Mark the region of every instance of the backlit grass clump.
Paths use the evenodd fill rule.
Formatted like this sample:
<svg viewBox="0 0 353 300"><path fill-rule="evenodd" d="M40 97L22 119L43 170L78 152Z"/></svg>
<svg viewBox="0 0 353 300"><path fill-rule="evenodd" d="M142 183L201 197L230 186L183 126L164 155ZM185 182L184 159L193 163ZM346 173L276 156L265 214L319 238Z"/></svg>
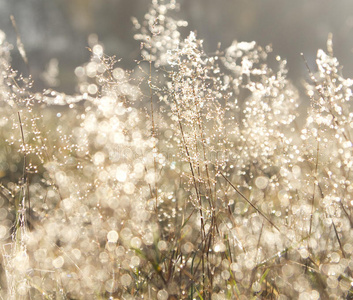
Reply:
<svg viewBox="0 0 353 300"><path fill-rule="evenodd" d="M317 56L317 70L308 70L311 79L306 83L307 96L311 102L304 126L297 123L299 99L298 91L286 77L286 61L272 54L270 46L262 47L253 42L234 42L227 48L211 55L204 52L202 42L193 31L184 39L179 29L188 23L172 18L179 6L175 1L153 0L144 20L133 20L137 40L141 41L141 59L134 70L123 70L116 58L105 56L103 47L95 36L90 37L91 61L75 69L78 84L76 95L68 95L49 89L40 93L32 91L32 78L23 76L11 68L11 45L6 42L5 34L0 31L0 207L1 299L272 299L352 299L353 241L353 114L351 108L353 80L344 78L329 39L327 51L319 50ZM267 63L269 57L275 58L276 66L271 68ZM20 53L25 58L25 52L19 42Z"/></svg>

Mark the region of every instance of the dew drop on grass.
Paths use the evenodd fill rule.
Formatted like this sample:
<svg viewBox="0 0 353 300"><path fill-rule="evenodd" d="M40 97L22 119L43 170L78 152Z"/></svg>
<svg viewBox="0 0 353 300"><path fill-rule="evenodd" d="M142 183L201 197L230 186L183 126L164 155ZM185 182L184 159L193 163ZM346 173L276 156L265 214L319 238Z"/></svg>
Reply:
<svg viewBox="0 0 353 300"><path fill-rule="evenodd" d="M230 266L230 267L233 272L237 272L240 271L241 268L240 267L237 263L232 263Z"/></svg>
<svg viewBox="0 0 353 300"><path fill-rule="evenodd" d="M115 254L119 257L123 256L125 253L125 248L122 246L118 246L115 250Z"/></svg>
<svg viewBox="0 0 353 300"><path fill-rule="evenodd" d="M182 253L186 254L190 253L193 249L194 245L190 242L186 242L186 243L182 245L182 248L181 246Z"/></svg>
<svg viewBox="0 0 353 300"><path fill-rule="evenodd" d="M110 280L107 280L105 284L105 288L107 292L111 293L115 292L116 288L117 288L115 283L113 279L108 279Z"/></svg>
<svg viewBox="0 0 353 300"><path fill-rule="evenodd" d="M164 290L159 290L157 294L157 299L160 300L167 300L168 298L168 293L167 291L163 289Z"/></svg>
<svg viewBox="0 0 353 300"><path fill-rule="evenodd" d="M61 256L58 257L52 261L52 263L55 269L56 268L61 268L63 266L64 262L64 258Z"/></svg>
<svg viewBox="0 0 353 300"><path fill-rule="evenodd" d="M105 155L104 153L99 151L100 152L95 153L93 157L93 163L98 166L99 165L103 164L105 160Z"/></svg>
<svg viewBox="0 0 353 300"><path fill-rule="evenodd" d="M120 81L124 78L125 74L124 70L120 68L115 68L112 73L113 77L118 81Z"/></svg>
<svg viewBox="0 0 353 300"><path fill-rule="evenodd" d="M346 252L344 253L351 254L353 252L353 248L352 244L348 243L346 243L345 245L344 243L343 250Z"/></svg>
<svg viewBox="0 0 353 300"><path fill-rule="evenodd" d="M162 240L163 241L159 241L158 244L158 249L161 251L165 251L167 248L167 242L166 242Z"/></svg>
<svg viewBox="0 0 353 300"><path fill-rule="evenodd" d="M108 262L109 261L109 257L108 253L104 252L101 252L99 255L99 259L102 264L104 264Z"/></svg>
<svg viewBox="0 0 353 300"><path fill-rule="evenodd" d="M120 281L123 286L129 286L131 284L132 280L130 276L131 275L125 274L121 276Z"/></svg>
<svg viewBox="0 0 353 300"><path fill-rule="evenodd" d="M124 184L124 188L123 189L126 194L130 194L129 195L134 193L135 189L135 185L131 182L127 182Z"/></svg>
<svg viewBox="0 0 353 300"><path fill-rule="evenodd" d="M89 84L87 88L87 92L92 95L96 94L98 92L98 88L97 85L93 84Z"/></svg>
<svg viewBox="0 0 353 300"><path fill-rule="evenodd" d="M255 186L256 184L257 188L261 189L265 189L267 186L269 182L269 179L267 177L263 176L258 176L260 177L257 177L255 181Z"/></svg>
<svg viewBox="0 0 353 300"><path fill-rule="evenodd" d="M116 172L116 179L121 182L124 182L127 178L127 174L126 170L122 169L119 168Z"/></svg>
<svg viewBox="0 0 353 300"><path fill-rule="evenodd" d="M99 56L99 57L103 55L103 47L101 45L97 44L95 46L94 45L92 50L95 55Z"/></svg>
<svg viewBox="0 0 353 300"><path fill-rule="evenodd" d="M226 249L226 245L225 247L224 243L220 242L216 244L215 243L214 250L216 252L224 252Z"/></svg>
<svg viewBox="0 0 353 300"><path fill-rule="evenodd" d="M287 264L283 266L282 269L282 273L284 276L289 278L290 277L293 275L294 271L293 267L290 265Z"/></svg>
<svg viewBox="0 0 353 300"><path fill-rule="evenodd" d="M142 243L140 239L141 238L135 237L133 238L132 238L130 243L132 247L138 249L140 248Z"/></svg>
<svg viewBox="0 0 353 300"><path fill-rule="evenodd" d="M227 270L223 270L225 271L222 271L221 275L222 279L227 280L230 278L230 272Z"/></svg>
<svg viewBox="0 0 353 300"><path fill-rule="evenodd" d="M109 231L107 235L107 238L109 242L111 242L116 243L119 237L118 233L114 230L110 231Z"/></svg>
<svg viewBox="0 0 353 300"><path fill-rule="evenodd" d="M320 297L320 295L318 291L316 290L312 290L311 293L311 298L309 299L314 300L318 300Z"/></svg>
<svg viewBox="0 0 353 300"><path fill-rule="evenodd" d="M76 248L71 251L75 258L78 260L81 258L81 251L78 249Z"/></svg>
<svg viewBox="0 0 353 300"><path fill-rule="evenodd" d="M153 234L151 233L146 233L143 238L143 242L147 245L152 245L154 240Z"/></svg>
<svg viewBox="0 0 353 300"><path fill-rule="evenodd" d="M247 269L252 270L255 266L255 262L252 260L249 259L245 261L244 264L244 265Z"/></svg>
<svg viewBox="0 0 353 300"><path fill-rule="evenodd" d="M138 267L140 263L141 260L140 259L138 256L133 256L130 261L130 266L133 267Z"/></svg>
<svg viewBox="0 0 353 300"><path fill-rule="evenodd" d="M85 74L85 69L81 66L77 67L76 67L74 71L75 75L78 77L83 77Z"/></svg>
<svg viewBox="0 0 353 300"><path fill-rule="evenodd" d="M124 228L120 231L120 235L122 239L126 240L130 240L132 237L132 233L130 228L126 227Z"/></svg>
<svg viewBox="0 0 353 300"><path fill-rule="evenodd" d="M261 284L258 282L254 282L252 285L252 290L255 292L253 293L257 293L261 291Z"/></svg>
<svg viewBox="0 0 353 300"><path fill-rule="evenodd" d="M340 255L336 252L332 252L331 255L331 262L334 263L339 263L340 259L341 259Z"/></svg>

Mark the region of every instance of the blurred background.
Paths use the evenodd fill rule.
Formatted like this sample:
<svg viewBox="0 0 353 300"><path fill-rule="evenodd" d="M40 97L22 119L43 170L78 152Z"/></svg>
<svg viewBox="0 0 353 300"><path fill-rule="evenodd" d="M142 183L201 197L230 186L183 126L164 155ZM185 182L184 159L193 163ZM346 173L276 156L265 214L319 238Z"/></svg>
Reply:
<svg viewBox="0 0 353 300"><path fill-rule="evenodd" d="M299 88L300 79L309 77L300 53L304 53L310 67L315 71L315 56L318 48L326 49L326 43L329 32L333 34L334 53L344 67L343 74L348 77L353 77L353 0L347 0L180 0L181 7L180 18L189 21L188 31L196 30L199 38L204 39L205 48L209 52L215 51L220 41L222 48L229 46L233 40L246 41L256 40L262 46L272 44L275 53L288 60L289 76ZM30 70L35 80L37 89L43 88L44 84L41 80L41 74L53 57L58 60L60 71L59 77L60 85L57 89L64 92L73 93L75 88L74 71L75 67L89 60L89 52L86 47L88 34L96 33L104 45L106 54L122 58L121 65L126 68L133 68L139 56L139 43L133 40L134 31L131 20L133 16L141 20L148 8L150 0L18 0L14 1L0 0L0 29L6 33L9 41L15 45L16 34L11 24L10 15L14 15L29 61ZM15 47L13 54L13 65L20 70L24 65Z"/></svg>

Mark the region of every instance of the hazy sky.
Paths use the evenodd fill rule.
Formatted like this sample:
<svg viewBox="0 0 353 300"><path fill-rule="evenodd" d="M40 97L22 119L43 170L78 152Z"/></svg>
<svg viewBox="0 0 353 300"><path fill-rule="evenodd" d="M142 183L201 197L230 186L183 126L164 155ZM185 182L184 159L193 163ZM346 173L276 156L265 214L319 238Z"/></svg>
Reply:
<svg viewBox="0 0 353 300"><path fill-rule="evenodd" d="M304 53L310 65L313 69L317 48L325 48L328 34L332 31L334 39L334 51L340 61L344 66L344 75L353 76L353 0L347 0L191 0L182 0L180 18L186 19L189 23L188 30L196 30L200 39L204 39L205 48L210 51L214 51L219 41L226 48L234 39L248 41L256 40L262 46L272 43L275 53L288 60L289 76L295 81L307 74L300 52ZM126 67L132 67L133 62L139 55L138 43L132 39L134 33L132 28L131 17L142 18L148 7L149 0L58 0L54 1L40 0L20 0L16 1L0 0L0 29L4 30L11 41L15 42L15 34L9 20L11 13L15 16L30 62L31 69L35 79L52 57L58 57L61 69L62 90L73 91L74 84L72 79L74 67L86 61L89 55L87 48L87 36L91 33L97 33L105 45L107 54L123 58L122 64ZM15 53L14 65L22 65Z"/></svg>

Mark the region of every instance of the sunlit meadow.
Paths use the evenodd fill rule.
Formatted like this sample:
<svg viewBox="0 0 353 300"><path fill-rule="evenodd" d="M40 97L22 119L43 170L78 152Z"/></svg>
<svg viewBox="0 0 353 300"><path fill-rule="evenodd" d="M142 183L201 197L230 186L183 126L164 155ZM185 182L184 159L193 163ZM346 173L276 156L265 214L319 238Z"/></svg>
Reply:
<svg viewBox="0 0 353 300"><path fill-rule="evenodd" d="M304 122L298 122L299 95L297 89L286 77L286 61L272 53L271 46L260 46L254 42L236 42L212 54L204 53L202 42L193 31L183 38L187 22L176 19L178 8L176 1L153 0L143 20L133 19L136 40L141 42L141 57L134 70L124 70L119 65L119 57L107 57L97 35L89 36L90 61L76 68L77 94L68 95L49 89L39 93L33 91L31 77L23 76L11 67L11 50L18 50L26 64L26 53L19 36L17 45L10 45L0 30L0 177L1 299L275 299L353 299L352 279L353 225L353 150L352 146L353 120L351 108L353 80L344 78L329 37L326 50L318 50L315 70L309 70L305 87L311 104ZM42 74L48 83L55 81L58 71L55 62ZM276 62L274 67L268 65L269 59Z"/></svg>

